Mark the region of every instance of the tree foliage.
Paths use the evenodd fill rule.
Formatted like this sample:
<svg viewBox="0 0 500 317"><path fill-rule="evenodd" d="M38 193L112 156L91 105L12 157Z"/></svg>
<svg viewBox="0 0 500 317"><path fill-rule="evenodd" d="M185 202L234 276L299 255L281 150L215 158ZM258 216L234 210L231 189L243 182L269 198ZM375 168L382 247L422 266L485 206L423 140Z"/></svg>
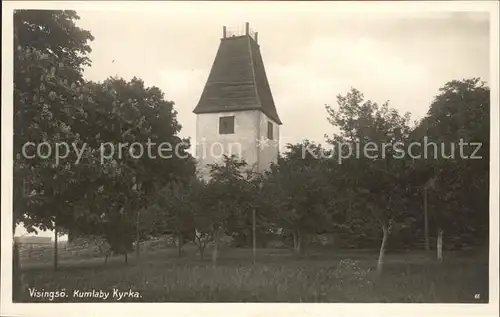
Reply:
<svg viewBox="0 0 500 317"><path fill-rule="evenodd" d="M171 181L189 178L194 174L194 160L187 152L190 142L177 137L181 127L177 120L173 102L165 100L163 92L155 87L146 87L140 79L134 78L128 82L120 78L111 78L99 83L85 81L81 73L84 66L89 65L90 61L85 55L91 51L87 42L93 39L90 33L75 26L74 22L78 17L74 11L16 11L15 16L15 37L14 146L15 224L22 222L29 231L54 228L54 224L71 232L100 234L107 238L113 250L121 253L132 249L133 230L139 222L139 211L145 208L157 189ZM57 162L53 155L43 159L33 151L43 142L53 150L58 148L64 156ZM24 145L31 141L28 153L23 153Z"/></svg>
<svg viewBox="0 0 500 317"><path fill-rule="evenodd" d="M83 88L82 68L90 63L87 55L90 51L89 41L94 40L90 33L77 27L73 21L79 18L74 11L19 10L14 13L14 201L14 226L22 221L28 231L36 231L36 227L43 229L53 229L55 217L61 224L70 218L70 205L74 200L78 185L76 179L87 172L88 166L84 163L77 167L72 164L75 160L74 152L69 154L66 162L57 165L53 160L36 157L28 159L22 154L23 146L29 142L36 144L47 142L52 145L59 142L66 142L80 145L84 141L71 128L72 122L84 116L83 105L88 97ZM33 153L33 147L29 152L30 157Z"/></svg>

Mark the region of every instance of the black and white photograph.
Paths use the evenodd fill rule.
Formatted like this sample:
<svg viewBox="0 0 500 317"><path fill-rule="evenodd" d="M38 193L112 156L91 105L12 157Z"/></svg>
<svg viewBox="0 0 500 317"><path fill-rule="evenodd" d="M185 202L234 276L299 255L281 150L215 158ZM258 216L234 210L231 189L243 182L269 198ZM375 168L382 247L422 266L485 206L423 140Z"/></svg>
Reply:
<svg viewBox="0 0 500 317"><path fill-rule="evenodd" d="M431 314L498 316L498 118L498 1L459 2L257 1L141 1L36 2L4 1L2 15L2 316L102 315L106 316L141 315L213 314L198 303L219 303L217 316L261 315L330 316L346 305L369 317L388 305L369 306L364 304L434 304L426 306L399 305L400 314L411 315L426 307ZM168 308L171 303L184 303L189 310Z"/></svg>

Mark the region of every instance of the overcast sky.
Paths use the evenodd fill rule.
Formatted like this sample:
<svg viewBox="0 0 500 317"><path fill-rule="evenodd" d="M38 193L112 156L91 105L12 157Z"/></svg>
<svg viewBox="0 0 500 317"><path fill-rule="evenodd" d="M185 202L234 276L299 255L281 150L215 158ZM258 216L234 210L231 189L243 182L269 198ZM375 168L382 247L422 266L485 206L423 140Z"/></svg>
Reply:
<svg viewBox="0 0 500 317"><path fill-rule="evenodd" d="M79 26L90 31L95 38L90 56L94 65L85 71L86 79L98 81L117 75L130 80L134 75L144 80L147 86L155 85L165 92L166 98L175 102L179 121L183 125L182 136L192 138L194 145L196 116L191 112L198 102L219 45L223 26L243 28L246 21L250 22L251 28L259 33L259 44L276 105L283 124L281 128L281 146L307 139L323 142L325 133L331 134L333 130L326 120L325 104L335 104L337 95L346 93L352 86L364 93L366 98L381 103L389 99L392 106L403 112L411 112L414 120L425 115L433 98L446 81L474 77L489 81L489 22L487 13L419 12L415 10L398 13L365 12L326 10L319 4L298 10L296 4L274 6L264 3L210 7L204 3L194 3L196 7L207 6L207 11L194 11L186 7L184 11L172 10L164 3L158 2L158 10L103 11L77 10L81 18L78 22ZM26 233L21 227L15 235Z"/></svg>
<svg viewBox="0 0 500 317"><path fill-rule="evenodd" d="M247 20L253 30L259 32L259 42L274 99L283 124L281 128L281 144L299 142L305 138L320 142L324 141L323 135L333 131L326 119L325 104L336 104L336 95L346 93L352 86L363 92L366 98L381 103L389 99L392 106L403 112L410 111L415 120L425 115L433 98L446 81L468 77L481 77L488 82L489 68L489 22L487 13L419 12L408 13L336 12L321 9L299 12L290 5L283 5L280 10L265 11L261 10L246 11L244 7L229 9L216 14L196 12L185 14L167 10L165 6L154 12L77 11L82 19L77 23L95 36L90 57L94 64L84 72L90 80L102 80L109 76L116 75L129 79L136 76L144 80L147 85L156 85L165 92L166 98L175 102L179 120L184 127L180 135L191 137L194 143L196 118L192 111L199 99L219 45L223 26L243 28Z"/></svg>

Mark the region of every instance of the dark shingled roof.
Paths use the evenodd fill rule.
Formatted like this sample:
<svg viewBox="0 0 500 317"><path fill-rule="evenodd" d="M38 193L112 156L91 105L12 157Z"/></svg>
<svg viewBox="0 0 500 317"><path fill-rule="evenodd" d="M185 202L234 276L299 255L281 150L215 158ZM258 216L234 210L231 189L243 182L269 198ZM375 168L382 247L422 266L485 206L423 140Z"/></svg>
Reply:
<svg viewBox="0 0 500 317"><path fill-rule="evenodd" d="M282 124L277 112L267 78L259 46L251 36L247 35L232 37L222 39L214 62L206 84L198 104L193 111L195 114L206 113L249 110L260 110L277 123Z"/></svg>

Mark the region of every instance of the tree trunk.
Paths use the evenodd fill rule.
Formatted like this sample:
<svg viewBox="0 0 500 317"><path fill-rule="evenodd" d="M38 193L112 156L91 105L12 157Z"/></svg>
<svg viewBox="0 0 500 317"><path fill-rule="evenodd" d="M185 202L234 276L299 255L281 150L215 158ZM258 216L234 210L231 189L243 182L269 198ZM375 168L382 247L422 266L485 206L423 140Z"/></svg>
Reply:
<svg viewBox="0 0 500 317"><path fill-rule="evenodd" d="M128 264L128 253L126 251L124 252L125 264Z"/></svg>
<svg viewBox="0 0 500 317"><path fill-rule="evenodd" d="M302 237L299 230L294 230L293 232L294 250L294 251L296 255L300 255L301 254L302 246Z"/></svg>
<svg viewBox="0 0 500 317"><path fill-rule="evenodd" d="M348 192L348 211L346 217L347 222L349 222L351 218L352 212L352 194L350 189Z"/></svg>
<svg viewBox="0 0 500 317"><path fill-rule="evenodd" d="M301 255L303 247L302 244L302 236L299 231L298 236L298 245L297 252L300 256Z"/></svg>
<svg viewBox="0 0 500 317"><path fill-rule="evenodd" d="M24 299L24 284L23 277L21 269L19 248L18 244L14 240L13 249L13 282L12 286L13 296L13 301L20 301Z"/></svg>
<svg viewBox="0 0 500 317"><path fill-rule="evenodd" d="M57 225L55 225L54 230L54 271L57 271L58 269L58 230Z"/></svg>
<svg viewBox="0 0 500 317"><path fill-rule="evenodd" d="M139 215L140 213L138 209L136 217L136 259L139 260L140 258L140 247L139 230Z"/></svg>
<svg viewBox="0 0 500 317"><path fill-rule="evenodd" d="M386 224L385 223L382 227L383 232L383 236L380 249L378 261L377 266L377 274L380 275L381 275L383 268L383 266L385 254L386 245L388 237L388 229Z"/></svg>
<svg viewBox="0 0 500 317"><path fill-rule="evenodd" d="M217 260L218 253L217 255L218 251L218 245L216 244L215 243L214 248L212 252L212 263L215 268Z"/></svg>
<svg viewBox="0 0 500 317"><path fill-rule="evenodd" d="M257 263L256 262L256 212L255 207L252 212L252 238L253 236L252 242L253 260L253 264Z"/></svg>
<svg viewBox="0 0 500 317"><path fill-rule="evenodd" d="M424 223L425 247L426 251L430 251L429 233L428 230L428 212L427 193L427 189L428 188L424 187L423 196L424 194Z"/></svg>
<svg viewBox="0 0 500 317"><path fill-rule="evenodd" d="M438 230L437 245L437 261L440 262L442 261L442 254L443 236L443 231L440 227Z"/></svg>
<svg viewBox="0 0 500 317"><path fill-rule="evenodd" d="M215 238L215 243L214 248L212 252L212 259L213 265L215 268L217 261L217 259L219 251L219 235L220 234L216 233Z"/></svg>
<svg viewBox="0 0 500 317"><path fill-rule="evenodd" d="M178 253L178 257L181 257L182 255L183 238L183 237L182 233L179 233L178 236L178 251L177 249Z"/></svg>
<svg viewBox="0 0 500 317"><path fill-rule="evenodd" d="M200 245L199 250L200 256L200 260L203 260L204 259L204 255L205 247L201 247Z"/></svg>

